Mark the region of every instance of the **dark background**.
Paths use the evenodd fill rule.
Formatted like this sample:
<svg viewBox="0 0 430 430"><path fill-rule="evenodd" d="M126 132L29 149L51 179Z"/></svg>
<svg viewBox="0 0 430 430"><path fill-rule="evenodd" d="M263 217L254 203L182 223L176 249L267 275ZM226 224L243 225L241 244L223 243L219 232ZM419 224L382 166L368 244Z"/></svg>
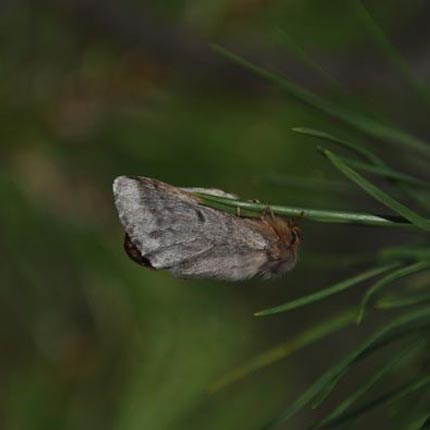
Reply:
<svg viewBox="0 0 430 430"><path fill-rule="evenodd" d="M252 281L236 284L205 281L184 281L136 266L122 252L122 233L113 204L111 190L112 179L121 174L142 174L177 185L219 187L248 199L294 206L340 210L383 211L331 167L316 150L318 142L292 132L291 127L306 126L348 135L348 130L212 52L209 43L216 42L286 76L321 95L388 120L426 138L428 112L369 33L349 1L273 0L190 1L176 0L154 2L99 0L25 1L1 1L0 12L0 197L0 271L0 424L3 429L233 430L258 428L298 395L323 369L351 348L373 325L337 334L233 385L211 395L210 388L216 380L251 357L357 302L360 290L290 314L256 319L252 313L325 286L349 274L340 259L333 265L321 264L323 256L353 254L375 250L380 244L399 244L409 235L363 228L302 222L304 240L298 268L283 278L272 282ZM428 85L429 62L429 5L422 0L405 1L368 2L369 11L421 79ZM399 165L409 156L369 141L370 147ZM300 429L311 417L303 414L287 428ZM299 49L305 50L308 62L304 61ZM394 428L385 422L378 428Z"/></svg>

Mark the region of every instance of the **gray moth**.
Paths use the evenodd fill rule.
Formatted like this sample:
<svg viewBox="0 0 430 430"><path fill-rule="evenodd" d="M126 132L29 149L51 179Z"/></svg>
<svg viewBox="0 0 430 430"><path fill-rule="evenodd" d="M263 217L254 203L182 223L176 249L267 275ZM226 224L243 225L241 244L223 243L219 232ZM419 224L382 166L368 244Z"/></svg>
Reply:
<svg viewBox="0 0 430 430"><path fill-rule="evenodd" d="M113 187L114 198L120 221L125 231L124 247L129 257L139 264L158 270L166 270L178 278L206 278L230 281L238 281L258 277L268 279L285 273L293 268L297 260L298 246L300 242L300 231L292 221L271 215L263 215L259 218L245 218L226 213L200 204L200 199L192 193L197 192L232 198L237 196L215 189L193 188L179 188L154 179L140 176L121 176L115 179Z"/></svg>

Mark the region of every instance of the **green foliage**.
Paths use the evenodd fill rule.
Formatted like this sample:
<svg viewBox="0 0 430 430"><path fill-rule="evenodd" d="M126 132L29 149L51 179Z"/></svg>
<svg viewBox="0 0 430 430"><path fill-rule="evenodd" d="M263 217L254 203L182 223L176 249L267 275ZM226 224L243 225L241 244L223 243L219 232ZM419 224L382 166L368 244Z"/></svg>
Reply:
<svg viewBox="0 0 430 430"><path fill-rule="evenodd" d="M285 77L253 64L245 59L218 45L211 46L215 52L238 65L245 68L260 77L276 85L283 91L309 106L333 118L341 121L347 125L363 133L386 142L395 144L401 147L410 149L415 151L426 157L430 157L430 148L425 141L399 129L387 124L381 123L366 115L350 111L331 102L311 92L290 81Z"/></svg>
<svg viewBox="0 0 430 430"><path fill-rule="evenodd" d="M333 164L352 181L354 182L371 196L418 227L426 231L430 231L430 221L425 219L413 211L403 204L397 201L373 184L344 163L340 158L334 155L331 151L325 150L324 153Z"/></svg>
<svg viewBox="0 0 430 430"><path fill-rule="evenodd" d="M212 385L210 391L215 392L244 378L255 372L273 364L280 360L287 358L291 354L300 350L306 346L310 345L333 333L338 330L344 328L353 322L355 314L355 310L351 309L348 311L340 314L321 322L317 325L305 330L287 341L277 345L257 356L247 363L232 371L226 374Z"/></svg>
<svg viewBox="0 0 430 430"><path fill-rule="evenodd" d="M430 326L430 308L427 307L416 311L408 313L394 319L379 330L358 347L319 377L312 385L275 419L264 428L270 429L275 428L280 424L287 420L303 408L319 395L323 394L323 398L332 391L334 387L345 374L349 368L367 355L373 353L380 348L385 346L390 343L398 341L400 338L414 336L424 328L428 329ZM430 383L429 377L422 378L420 377L417 381L407 385L400 390L401 396L406 395L412 390L419 389ZM386 400L385 394L382 398L378 398L363 407L363 411L367 410L371 405L378 404ZM390 399L397 399L397 390L395 390L387 396ZM359 413L354 411L353 416ZM362 411L361 406L357 411ZM409 350L409 345L405 348Z"/></svg>
<svg viewBox="0 0 430 430"><path fill-rule="evenodd" d="M393 262L371 269L346 279L329 287L324 288L312 294L284 304L276 307L258 312L254 315L259 316L264 316L289 311L295 309L314 303L338 293L342 292L346 290L383 273L397 268L401 264L397 262Z"/></svg>
<svg viewBox="0 0 430 430"><path fill-rule="evenodd" d="M340 417L344 416L343 414L363 396L377 384L381 382L385 376L394 370L407 358L416 353L416 345L412 345L415 347L410 348L406 348L398 354L387 360L385 364L366 380L352 393L344 399L322 420L319 423L312 427L312 429L319 429L332 426L341 421ZM423 347L420 343L419 347Z"/></svg>
<svg viewBox="0 0 430 430"><path fill-rule="evenodd" d="M360 305L359 311L357 317L357 323L361 323L362 319L363 319L366 306L371 299L384 287L391 284L396 281L405 277L407 277L424 270L428 270L430 267L430 261L421 261L405 267L403 267L393 271L375 283L365 294Z"/></svg>
<svg viewBox="0 0 430 430"><path fill-rule="evenodd" d="M1 9L0 128L2 151L0 174L0 252L1 360L0 417L2 429L179 430L257 429L272 418L272 425L290 429L323 428L424 430L429 428L428 363L430 290L428 221L430 217L428 162L428 84L413 71L415 63L426 72L416 31L424 1L411 0L406 7L396 0L368 3L365 10L356 0L327 2L304 0L296 2L230 1L107 2L89 0L64 2L64 9L53 2L5 2ZM141 173L180 186L219 187L243 196L237 201L200 195L202 203L242 216L259 217L268 207L277 215L295 218L304 232L299 265L287 276L266 284L255 279L233 286L202 280L187 282L136 266L122 253L123 234L112 203L111 186L114 176ZM247 53L252 62L218 46L209 50L209 39ZM390 82L382 65L388 63L405 82ZM363 324L354 324L362 301L367 297ZM253 314L261 309L274 316L254 318Z"/></svg>
<svg viewBox="0 0 430 430"><path fill-rule="evenodd" d="M369 214L345 213L269 205L275 215L301 216L304 220L335 223L359 223L374 227L392 227L400 225L412 227L420 234L425 245L416 247L407 244L393 249L381 249L375 257L377 266L310 294L256 313L260 317L291 311L312 304L316 304L329 297L382 275L364 294L356 316L357 324L362 322L367 306L382 289L401 280L412 283L417 274L430 268L428 237L430 230L430 220L406 204L393 197L380 187L363 176L357 170L373 175L385 181L403 198L409 198L428 209L430 183L426 181L388 166L387 162L363 145L354 143L326 132L304 127L295 127L292 131L319 139L349 151L359 159L351 158L324 148L319 149L337 170L373 198L397 215L397 219L379 218ZM430 384L430 378L427 366L416 366L416 362L410 359L426 355L430 325L429 291L413 294L410 290L400 296L386 296L377 301L376 309L395 309L410 306L419 306L417 310L393 317L365 341L324 373L263 429L275 429L309 405L314 409L321 406L345 376L351 372L354 365L382 348L394 347L382 364L351 393L339 401L330 412L310 426L308 430L331 429L348 424L354 424L360 417L374 409L397 403L417 392L424 392ZM359 113L349 111L297 85L284 76L261 67L219 46L213 46L214 50L225 58L270 82L291 96L327 115L359 131L369 138L381 139L387 143L386 152L394 144L404 151L416 151L427 158L430 154L428 144L420 139ZM423 101L428 102L428 90L414 77L407 64L393 47L359 0L353 0L352 4L363 23L387 57ZM202 195L203 203L217 208L246 216L254 216L263 209L264 205L241 201L216 199ZM229 384L278 359L276 349L258 357L221 380L221 385ZM387 377L400 366L408 367L417 375L393 389L384 392L383 387ZM309 67L321 74L321 70L299 49L287 38L287 45L300 55ZM360 402L368 392L380 392L369 400ZM420 428L427 428L430 424L428 417ZM425 192L425 198L417 190ZM279 354L283 359L287 354Z"/></svg>
<svg viewBox="0 0 430 430"><path fill-rule="evenodd" d="M363 25L364 31L371 36L375 43L393 67L405 81L423 103L424 102L426 108L430 107L430 96L429 91L425 84L419 80L411 69L408 63L389 40L384 32L376 22L360 0L351 0L352 5L360 21Z"/></svg>

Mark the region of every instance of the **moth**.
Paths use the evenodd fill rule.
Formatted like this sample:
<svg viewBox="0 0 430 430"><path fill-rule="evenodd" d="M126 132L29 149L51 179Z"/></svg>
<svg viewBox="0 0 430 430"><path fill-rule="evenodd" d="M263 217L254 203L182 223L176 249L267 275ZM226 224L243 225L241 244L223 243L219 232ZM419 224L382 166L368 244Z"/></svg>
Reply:
<svg viewBox="0 0 430 430"><path fill-rule="evenodd" d="M300 231L293 221L270 215L264 214L259 218L245 218L201 205L201 200L192 192L203 192L211 195L234 198L235 196L216 189L190 188L179 188L148 177L138 176L120 176L113 182L113 194L120 221L125 230L124 248L130 258L142 266L160 270L166 270L176 277L188 279L193 278L206 278L229 281L239 281L257 277L268 279L288 272L296 264L300 239Z"/></svg>

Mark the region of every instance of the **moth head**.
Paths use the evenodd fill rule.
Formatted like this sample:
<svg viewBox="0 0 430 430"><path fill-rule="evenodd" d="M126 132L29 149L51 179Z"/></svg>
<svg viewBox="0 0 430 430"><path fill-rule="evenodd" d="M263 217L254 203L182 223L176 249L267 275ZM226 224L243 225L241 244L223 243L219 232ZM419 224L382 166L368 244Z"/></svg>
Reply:
<svg viewBox="0 0 430 430"><path fill-rule="evenodd" d="M300 243L302 239L301 230L297 223L292 219L285 220L285 219L278 217L274 217L268 220L274 230L278 236L284 247L288 248L292 248L296 249Z"/></svg>
<svg viewBox="0 0 430 430"><path fill-rule="evenodd" d="M268 279L282 275L291 270L296 264L298 256L298 250L301 239L301 232L299 226L292 220L286 220L280 217L268 217L263 220L264 222L271 227L272 231L275 232L277 239L270 248L268 261L263 265L260 274L263 279Z"/></svg>

